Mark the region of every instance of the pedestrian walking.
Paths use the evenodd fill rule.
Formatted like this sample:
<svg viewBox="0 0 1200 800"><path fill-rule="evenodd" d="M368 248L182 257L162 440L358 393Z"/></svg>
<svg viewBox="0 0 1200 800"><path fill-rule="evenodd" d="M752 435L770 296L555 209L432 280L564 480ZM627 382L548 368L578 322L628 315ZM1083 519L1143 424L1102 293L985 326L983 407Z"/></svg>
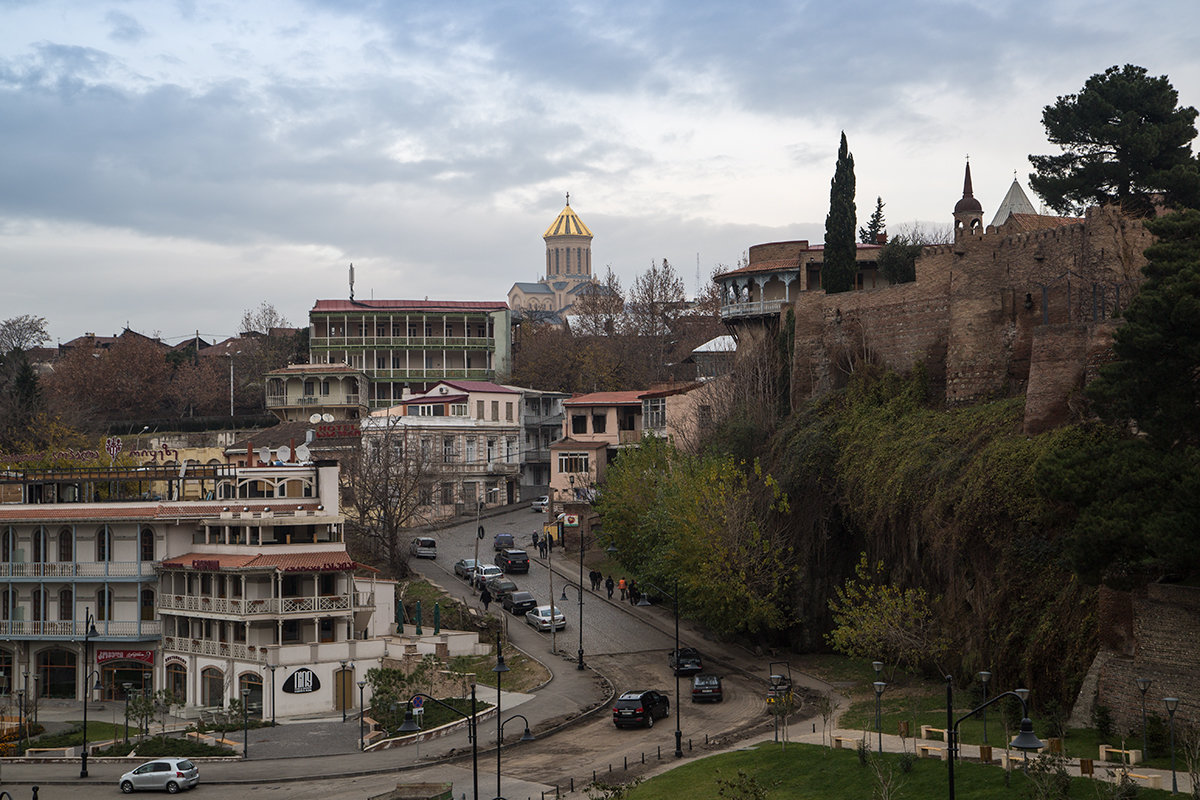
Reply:
<svg viewBox="0 0 1200 800"><path fill-rule="evenodd" d="M485 612L487 612L489 605L494 598L485 585L480 595L480 601L482 602Z"/></svg>
<svg viewBox="0 0 1200 800"><path fill-rule="evenodd" d="M538 542L538 548L540 557L544 559L547 557L547 543L545 539L543 539Z"/></svg>
<svg viewBox="0 0 1200 800"><path fill-rule="evenodd" d="M589 577L591 584L591 589L594 591L598 590L600 583L600 572L593 570L589 572Z"/></svg>
<svg viewBox="0 0 1200 800"><path fill-rule="evenodd" d="M634 580L630 580L628 590L629 600L631 604L636 606L640 595L639 591Z"/></svg>
<svg viewBox="0 0 1200 800"><path fill-rule="evenodd" d="M623 576L618 582L618 586L620 594L620 600L625 602L627 591L627 584L626 580Z"/></svg>
<svg viewBox="0 0 1200 800"><path fill-rule="evenodd" d="M539 535L537 531L534 531L532 535L532 545L536 550L539 546Z"/></svg>
<svg viewBox="0 0 1200 800"><path fill-rule="evenodd" d="M610 574L606 579L604 584L607 592L607 597L611 600L613 596L615 587L615 583Z"/></svg>
<svg viewBox="0 0 1200 800"><path fill-rule="evenodd" d="M552 551L554 544L554 536L551 534L547 534L545 538L546 538L547 551Z"/></svg>

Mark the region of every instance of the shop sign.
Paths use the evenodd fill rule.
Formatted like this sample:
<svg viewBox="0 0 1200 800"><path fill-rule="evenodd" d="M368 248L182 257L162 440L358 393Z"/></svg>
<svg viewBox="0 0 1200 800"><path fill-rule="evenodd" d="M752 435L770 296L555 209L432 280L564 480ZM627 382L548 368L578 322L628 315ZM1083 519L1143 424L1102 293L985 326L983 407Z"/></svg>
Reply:
<svg viewBox="0 0 1200 800"><path fill-rule="evenodd" d="M358 424L354 423L339 423L337 424L326 424L316 426L314 439L347 438L361 437L361 430Z"/></svg>
<svg viewBox="0 0 1200 800"><path fill-rule="evenodd" d="M121 660L132 660L150 664L154 664L154 651L150 650L125 650L101 649L96 652L96 661L99 663Z"/></svg>
<svg viewBox="0 0 1200 800"><path fill-rule="evenodd" d="M317 676L311 669L305 668L301 668L290 675L284 682L282 689L285 693L297 694L310 693L320 690L320 682Z"/></svg>

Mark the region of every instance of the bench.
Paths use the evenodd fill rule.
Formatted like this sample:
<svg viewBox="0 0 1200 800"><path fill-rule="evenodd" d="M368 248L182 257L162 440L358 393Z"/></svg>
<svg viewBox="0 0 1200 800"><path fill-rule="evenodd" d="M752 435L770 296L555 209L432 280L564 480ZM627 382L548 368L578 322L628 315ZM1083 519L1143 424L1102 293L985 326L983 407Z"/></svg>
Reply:
<svg viewBox="0 0 1200 800"><path fill-rule="evenodd" d="M32 758L43 757L58 757L62 758L73 757L76 748L72 747L53 747L49 748L26 748L25 755Z"/></svg>
<svg viewBox="0 0 1200 800"><path fill-rule="evenodd" d="M1145 782L1147 787L1153 789L1162 789L1162 776L1156 774L1152 775L1146 774L1139 774L1126 771L1121 771L1130 778L1137 779Z"/></svg>
<svg viewBox="0 0 1200 800"><path fill-rule="evenodd" d="M1112 747L1102 743L1099 747L1099 760L1103 761L1107 761L1110 755L1118 753L1121 757L1121 763L1126 763L1131 765L1141 763L1142 761L1142 751L1136 749L1124 750Z"/></svg>
<svg viewBox="0 0 1200 800"><path fill-rule="evenodd" d="M943 760L948 760L948 750L944 747L917 743L916 750L919 758L928 758L937 757Z"/></svg>
<svg viewBox="0 0 1200 800"><path fill-rule="evenodd" d="M852 749L856 749L859 739L847 737L832 737L833 747L836 749L842 749L848 745Z"/></svg>
<svg viewBox="0 0 1200 800"><path fill-rule="evenodd" d="M921 739L929 739L931 733L937 733L941 735L942 742L947 740L947 734L946 729L937 728L929 725L921 725L920 729L921 733Z"/></svg>

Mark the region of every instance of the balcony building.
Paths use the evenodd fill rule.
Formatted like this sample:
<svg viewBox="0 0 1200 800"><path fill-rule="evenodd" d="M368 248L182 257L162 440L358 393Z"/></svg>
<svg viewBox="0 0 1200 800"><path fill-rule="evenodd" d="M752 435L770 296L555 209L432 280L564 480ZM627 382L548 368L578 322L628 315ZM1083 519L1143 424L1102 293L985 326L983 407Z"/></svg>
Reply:
<svg viewBox="0 0 1200 800"><path fill-rule="evenodd" d="M520 450L522 497L533 497L548 494L551 470L551 446L561 438L564 415L563 402L571 396L567 393L537 390L514 386L507 386L511 389L520 393L522 436Z"/></svg>
<svg viewBox="0 0 1200 800"><path fill-rule="evenodd" d="M358 419L366 413L368 384L365 373L361 370L351 368L344 364L307 364L290 366L267 373L265 382L266 408L283 422L311 421L315 415L328 422Z"/></svg>
<svg viewBox="0 0 1200 800"><path fill-rule="evenodd" d="M642 391L595 392L564 400L563 438L551 446L551 497L555 503L588 499L595 487L603 478L608 465L617 455L620 448L637 444L642 439Z"/></svg>
<svg viewBox="0 0 1200 800"><path fill-rule="evenodd" d="M319 300L310 312L310 365L341 364L367 375L365 405L373 409L389 407L401 401L406 392L424 393L441 379L491 381L508 375L511 367L510 313L506 303L439 301L380 300Z"/></svg>
<svg viewBox="0 0 1200 800"><path fill-rule="evenodd" d="M336 466L248 466L186 464L181 466L7 471L0 478L0 691L22 689L42 697L81 698L98 677L101 689L87 691L91 699L123 699L125 688L171 689L190 706L222 706L248 688L254 713L264 712L263 677L279 670L312 691L276 695L279 714L328 712L356 703L357 693L347 689L366 672L358 661L382 658L394 597L394 583L378 580L348 557L343 540ZM94 617L97 635L84 642L88 617Z"/></svg>

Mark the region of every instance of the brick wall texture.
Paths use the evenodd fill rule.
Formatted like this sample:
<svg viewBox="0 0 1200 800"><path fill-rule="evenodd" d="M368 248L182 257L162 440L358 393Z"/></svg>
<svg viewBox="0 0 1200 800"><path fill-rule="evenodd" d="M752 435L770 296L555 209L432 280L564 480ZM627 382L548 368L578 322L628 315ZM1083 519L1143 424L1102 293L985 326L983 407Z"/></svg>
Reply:
<svg viewBox="0 0 1200 800"><path fill-rule="evenodd" d="M917 261L914 283L829 295L819 292L801 292L795 301L796 331L792 386L796 402L842 386L857 364L875 362L903 371L923 361L935 387L950 405L1026 393L1026 430L1032 434L1067 420L1073 395L1106 357L1111 339L1114 313L1127 305L1141 279L1142 251L1153 239L1138 221L1126 219L1113 209L1093 208L1078 222L1031 232L1010 232L1003 226L978 235L963 234L955 243L928 247ZM752 262L761 255L752 247Z"/></svg>

